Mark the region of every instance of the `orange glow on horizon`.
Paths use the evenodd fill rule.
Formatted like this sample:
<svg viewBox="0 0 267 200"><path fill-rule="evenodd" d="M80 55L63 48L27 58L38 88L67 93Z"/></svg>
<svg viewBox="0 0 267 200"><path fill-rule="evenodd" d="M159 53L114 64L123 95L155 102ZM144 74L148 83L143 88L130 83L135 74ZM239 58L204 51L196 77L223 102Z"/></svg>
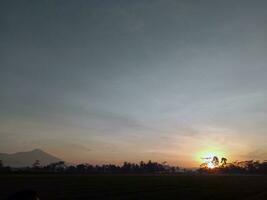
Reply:
<svg viewBox="0 0 267 200"><path fill-rule="evenodd" d="M206 166L210 169L212 169L216 167L212 161L215 156L219 159L219 161L223 158L228 158L227 154L222 150L217 149L213 148L209 148L208 150L201 151L195 154L195 159L199 165L203 163L206 163Z"/></svg>
<svg viewBox="0 0 267 200"><path fill-rule="evenodd" d="M207 164L207 166L210 170L211 169L215 168L214 164L210 162Z"/></svg>

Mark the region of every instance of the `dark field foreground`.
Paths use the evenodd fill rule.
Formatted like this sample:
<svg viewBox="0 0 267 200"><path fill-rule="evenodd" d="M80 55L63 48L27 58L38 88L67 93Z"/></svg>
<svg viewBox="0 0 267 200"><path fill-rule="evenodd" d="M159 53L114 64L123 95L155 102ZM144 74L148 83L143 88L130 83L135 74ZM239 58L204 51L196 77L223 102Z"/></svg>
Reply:
<svg viewBox="0 0 267 200"><path fill-rule="evenodd" d="M65 199L146 199L196 199L200 200L233 199L238 200L245 199L250 200L267 199L267 176L213 176L191 175L172 176L140 175L0 175L0 199L6 199L9 194L22 189L33 189L38 191L42 200Z"/></svg>

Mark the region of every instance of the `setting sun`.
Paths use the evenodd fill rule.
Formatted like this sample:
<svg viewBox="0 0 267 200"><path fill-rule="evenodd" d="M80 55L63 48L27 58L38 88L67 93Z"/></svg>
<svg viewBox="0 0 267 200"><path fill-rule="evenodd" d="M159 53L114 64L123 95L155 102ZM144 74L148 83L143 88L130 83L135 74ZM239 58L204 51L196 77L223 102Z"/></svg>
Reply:
<svg viewBox="0 0 267 200"><path fill-rule="evenodd" d="M208 162L210 163L207 163L207 167L210 169L213 169L215 167L213 163L212 162Z"/></svg>
<svg viewBox="0 0 267 200"><path fill-rule="evenodd" d="M217 150L208 150L206 151L202 151L196 154L196 159L200 162L202 163L204 160L209 161L207 160L212 160L214 156L218 157L220 159L223 157L227 157L225 152Z"/></svg>
<svg viewBox="0 0 267 200"><path fill-rule="evenodd" d="M210 169L213 169L220 165L220 163L226 158L224 157L228 157L224 151L214 148L209 148L209 150L199 151L201 152L197 153L196 152L195 159L202 167Z"/></svg>

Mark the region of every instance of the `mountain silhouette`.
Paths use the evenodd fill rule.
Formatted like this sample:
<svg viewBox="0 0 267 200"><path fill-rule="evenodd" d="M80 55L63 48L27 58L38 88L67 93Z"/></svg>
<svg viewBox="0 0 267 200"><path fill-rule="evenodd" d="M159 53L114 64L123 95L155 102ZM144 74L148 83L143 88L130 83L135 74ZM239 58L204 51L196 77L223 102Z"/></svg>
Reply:
<svg viewBox="0 0 267 200"><path fill-rule="evenodd" d="M34 150L26 152L19 152L12 154L0 153L0 159L3 162L4 166L17 167L23 167L32 166L33 163L37 160L39 160L41 165L46 165L51 163L56 162L62 161L62 159L58 158L39 149L34 149Z"/></svg>

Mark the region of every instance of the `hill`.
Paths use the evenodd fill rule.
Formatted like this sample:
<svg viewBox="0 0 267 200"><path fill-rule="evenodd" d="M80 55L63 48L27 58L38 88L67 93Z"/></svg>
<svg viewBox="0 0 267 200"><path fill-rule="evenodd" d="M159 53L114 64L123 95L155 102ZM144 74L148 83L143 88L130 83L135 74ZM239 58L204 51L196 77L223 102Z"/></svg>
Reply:
<svg viewBox="0 0 267 200"><path fill-rule="evenodd" d="M0 153L0 158L5 166L16 167L25 167L30 166L37 160L39 160L41 164L42 165L46 165L55 162L62 161L62 159L58 158L39 149L34 149L34 150L26 152L19 152L12 154Z"/></svg>

